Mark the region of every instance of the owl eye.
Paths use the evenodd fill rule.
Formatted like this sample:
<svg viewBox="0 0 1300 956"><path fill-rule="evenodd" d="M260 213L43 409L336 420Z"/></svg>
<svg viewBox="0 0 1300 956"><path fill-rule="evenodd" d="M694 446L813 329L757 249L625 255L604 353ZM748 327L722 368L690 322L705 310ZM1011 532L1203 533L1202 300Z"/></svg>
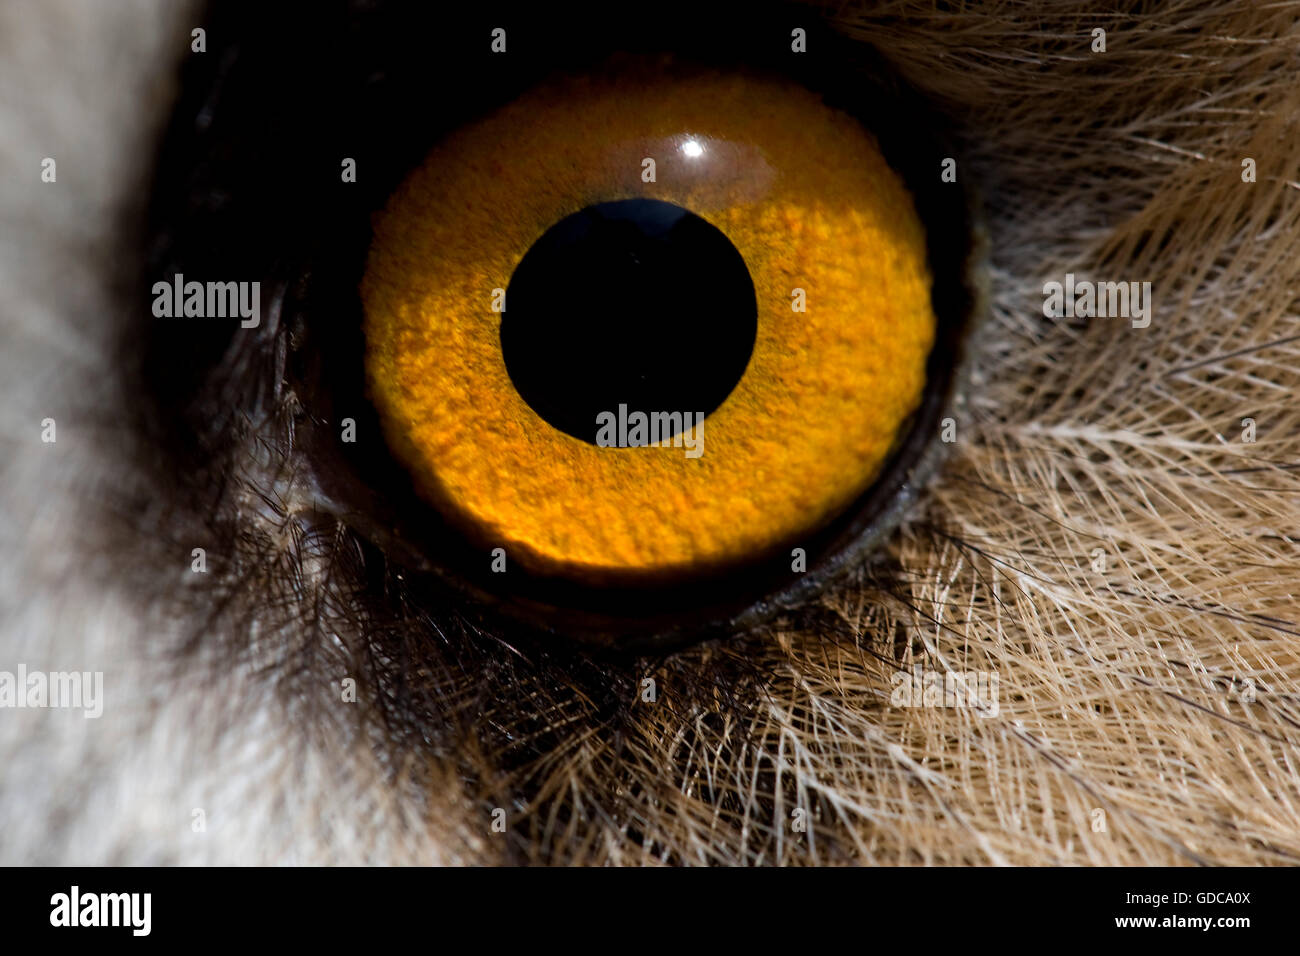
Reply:
<svg viewBox="0 0 1300 956"><path fill-rule="evenodd" d="M332 101L345 105L293 146L304 157L327 142L352 145L351 181L365 186L310 189L292 205L300 239L269 298L283 311L281 326L261 333L310 420L294 425L298 449L310 459L320 508L335 511L411 574L535 627L618 647L658 645L742 626L814 592L890 529L939 456L940 421L960 382L962 344L975 309L973 220L965 187L944 179L943 123L865 49L775 8L738 25L719 13L700 19L688 37L659 20L632 34L564 29L541 17L483 31L484 50L435 66L399 45ZM449 102L453 78L477 104ZM291 141L264 123L257 134ZM225 152L248 148L247 130Z"/></svg>
<svg viewBox="0 0 1300 956"><path fill-rule="evenodd" d="M810 545L874 485L921 406L937 326L925 231L911 194L862 122L784 77L623 58L592 73L547 81L487 117L457 130L432 149L377 216L362 289L368 387L389 444L421 495L477 547L532 578L597 589L658 589L782 568L802 574Z"/></svg>
<svg viewBox="0 0 1300 956"><path fill-rule="evenodd" d="M934 327L923 229L907 191L862 125L795 84L732 74L640 67L601 78L547 83L441 143L402 186L377 221L362 293L366 316L368 381L389 441L424 496L484 547L499 546L527 571L604 585L680 580L750 564L799 545L869 486L921 396Z"/></svg>

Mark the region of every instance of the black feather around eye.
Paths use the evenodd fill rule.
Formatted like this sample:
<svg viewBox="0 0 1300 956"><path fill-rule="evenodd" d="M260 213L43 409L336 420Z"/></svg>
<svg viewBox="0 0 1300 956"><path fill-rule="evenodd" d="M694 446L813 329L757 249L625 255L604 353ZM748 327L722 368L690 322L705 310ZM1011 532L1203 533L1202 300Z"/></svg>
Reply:
<svg viewBox="0 0 1300 956"><path fill-rule="evenodd" d="M430 59L429 45L486 33L494 21L466 13L461 23L382 4L360 4L340 15L304 8L215 7L208 25L209 55L187 60L178 104L157 162L144 287L171 276L262 281L262 321L254 330L215 321L159 321L128 331L128 343L144 340L140 413L167 454L157 465L160 480L178 489L176 511L157 523L159 561L205 546L211 573L199 585L165 597L179 619L196 622L177 651L178 675L203 659L215 693L231 669L253 666L291 706L305 741L353 741L380 754L395 787L428 793L437 787L435 767L456 764L469 800L481 808L530 806L542 799L547 777L538 768L563 756L577 732L609 742L585 758L583 803L560 806L548 827L574 828L591 807L617 818L626 809L625 833L650 855L671 862L674 852L640 833L634 810L651 765L661 759L644 738L644 682L672 692L659 705L663 725L690 729L675 752L688 763L701 746L742 759L746 733L771 679L747 648L772 632L668 656L609 655L540 638L536 627L488 612L430 571L424 552L393 504L413 501L407 479L388 457L353 361L361 348L356 287L369 236L369 216L438 133L514 95L552 63L544 48L507 74L486 73L477 53L449 51ZM559 852L537 818L526 817L509 834L504 857L521 863ZM795 801L792 782L756 767L757 809ZM965 218L934 250L946 260L968 254ZM358 681L360 708L336 707L341 681ZM340 447L337 425L346 416L357 420L357 446ZM817 613L796 602L763 607L763 615ZM357 159L358 183L339 183L341 158ZM839 626L825 640L855 640ZM566 29L572 51L584 45ZM756 853L769 837L756 833Z"/></svg>
<svg viewBox="0 0 1300 956"><path fill-rule="evenodd" d="M177 436L178 467L231 475L234 463L211 464L252 432L267 434L267 452L291 462L316 511L332 515L405 571L408 588L425 588L434 607L458 606L496 626L509 619L544 634L583 637L591 644L666 648L751 627L785 607L801 605L878 544L900 518L939 458L938 421L960 387L968 317L979 310L973 215L960 192L939 187L932 172L951 150L942 140L943 121L894 77L875 53L834 37L808 10L778 4L739 12L725 5L692 12L690 32L665 13L647 24L606 15L578 24L520 10L432 15L420 6L366 4L337 13L219 7L208 28L212 52L187 63L182 96L158 161L147 282L185 277L260 280L265 306L259 328L237 331L232 323L154 320L145 333L144 371L162 435ZM888 157L909 182L929 231L935 307L943 321L929 369L931 387L886 475L840 519L808 540L809 574L792 574L788 560L749 568L732 579L710 578L660 591L580 588L515 572L504 587L476 550L423 503L383 442L376 413L365 396L359 356L364 352L357 289L370 237L369 218L437 136L511 98L558 66L581 69L620 49L664 51L722 62L788 64L788 23L805 23L825 55L812 61L806 80L826 91L828 102L856 111L880 136ZM505 67L471 37L485 38L503 15L511 25L516 50ZM342 183L338 167L345 157L357 161L357 182ZM344 419L355 421L356 442L338 440ZM427 56L434 39L443 41L442 56Z"/></svg>

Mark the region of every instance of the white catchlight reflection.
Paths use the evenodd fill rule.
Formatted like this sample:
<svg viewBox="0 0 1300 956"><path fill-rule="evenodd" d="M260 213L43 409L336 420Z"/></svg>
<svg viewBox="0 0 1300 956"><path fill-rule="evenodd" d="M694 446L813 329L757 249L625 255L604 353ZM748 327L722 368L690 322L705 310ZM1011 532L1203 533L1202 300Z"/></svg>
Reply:
<svg viewBox="0 0 1300 956"><path fill-rule="evenodd" d="M690 140L681 145L681 151L688 157L695 158L701 156L704 151L702 146L696 140Z"/></svg>

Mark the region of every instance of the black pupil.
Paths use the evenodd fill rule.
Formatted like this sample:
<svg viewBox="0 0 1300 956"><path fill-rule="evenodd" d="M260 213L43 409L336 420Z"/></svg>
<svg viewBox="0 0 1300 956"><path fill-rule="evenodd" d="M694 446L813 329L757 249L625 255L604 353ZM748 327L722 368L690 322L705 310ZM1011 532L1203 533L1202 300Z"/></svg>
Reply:
<svg viewBox="0 0 1300 956"><path fill-rule="evenodd" d="M741 255L721 231L684 208L664 201L636 199L594 204L557 222L529 249L516 268L507 289L500 332L504 361L515 388L534 411L552 426L594 445L599 413L645 412L711 413L733 389L748 364L756 336L756 300L753 284Z"/></svg>

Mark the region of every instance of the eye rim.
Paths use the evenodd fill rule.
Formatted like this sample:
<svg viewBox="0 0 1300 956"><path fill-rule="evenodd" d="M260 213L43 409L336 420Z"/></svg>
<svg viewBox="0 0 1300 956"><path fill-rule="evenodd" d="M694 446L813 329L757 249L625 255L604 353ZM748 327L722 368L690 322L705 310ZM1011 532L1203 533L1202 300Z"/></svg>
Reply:
<svg viewBox="0 0 1300 956"><path fill-rule="evenodd" d="M824 528L809 535L807 572L793 574L787 553L661 591L648 588L588 588L534 578L514 568L504 577L511 590L503 594L487 571L490 557L483 549L441 545L461 536L414 493L409 476L377 438L385 463L375 470L357 460L376 451L374 444L345 447L338 442L338 421L355 417L361 434L380 436L378 421L364 395L335 390L331 363L357 350L361 313L358 289L370 240L368 225L343 238L346 249L331 259L307 255L276 270L262 299L278 304L256 335L267 351L274 397L293 392L307 407L294 419L294 440L311 469L319 509L339 518L407 572L414 589L432 601L450 600L465 615L622 653L670 650L698 640L752 628L785 609L805 603L870 554L895 529L940 465L947 449L937 438L942 414L961 406L969 376L970 340L987 312L986 243L977 198L965 182L939 185L939 158L959 155L942 140L946 125L935 108L904 86L876 51L831 31L801 8L798 17L832 65L812 68L812 77L784 67L773 71L822 93L828 103L853 115L877 137L886 158L910 188L926 230L937 325L920 406L902 427L878 479ZM390 173L389 186L360 204L342 198L342 217L356 226L383 204L401 176ZM183 129L184 110L178 110L169 139L192 164L206 127ZM355 336L328 330L342 315L355 316ZM157 278L170 256L152 256L149 278ZM206 109L210 89L200 88L190 114ZM243 362L235 341L221 361L227 365ZM219 89L231 58L223 55L213 89ZM772 21L788 29L789 10L780 9ZM425 151L410 149L408 169ZM735 27L720 11L719 30ZM268 383L253 382L261 402ZM702 57L704 66L727 65ZM760 31L757 17L746 28Z"/></svg>

